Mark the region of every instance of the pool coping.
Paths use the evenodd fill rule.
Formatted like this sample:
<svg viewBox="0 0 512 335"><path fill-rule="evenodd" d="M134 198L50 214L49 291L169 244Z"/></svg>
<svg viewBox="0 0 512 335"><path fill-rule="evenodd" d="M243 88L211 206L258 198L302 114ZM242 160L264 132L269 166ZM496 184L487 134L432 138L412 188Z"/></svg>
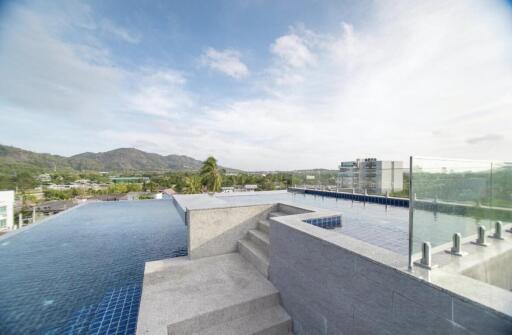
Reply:
<svg viewBox="0 0 512 335"><path fill-rule="evenodd" d="M11 237L27 231L28 230L32 228L48 221L61 215L62 214L68 213L80 207L82 207L88 204L94 203L99 201L85 201L87 202L80 203L75 206L72 207L53 215L49 216L46 217L41 220L34 223L31 223L21 228L14 230L11 231L1 236L0 237L0 241L2 241Z"/></svg>

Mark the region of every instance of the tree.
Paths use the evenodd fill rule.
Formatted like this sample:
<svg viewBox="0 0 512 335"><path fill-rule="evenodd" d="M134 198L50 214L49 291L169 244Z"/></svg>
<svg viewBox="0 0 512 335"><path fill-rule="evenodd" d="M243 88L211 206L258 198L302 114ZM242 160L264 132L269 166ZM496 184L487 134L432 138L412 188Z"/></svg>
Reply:
<svg viewBox="0 0 512 335"><path fill-rule="evenodd" d="M24 191L31 189L37 186L37 182L36 180L30 173L26 172L21 172L16 175L15 180L17 186L19 190Z"/></svg>
<svg viewBox="0 0 512 335"><path fill-rule="evenodd" d="M212 192L216 192L220 191L222 183L222 176L220 171L217 165L217 161L214 157L210 156L203 163L200 174L202 179L203 184L207 187L208 191Z"/></svg>
<svg viewBox="0 0 512 335"><path fill-rule="evenodd" d="M200 193L202 188L202 181L200 176L196 175L192 175L185 178L186 189L186 193L192 194L195 193Z"/></svg>

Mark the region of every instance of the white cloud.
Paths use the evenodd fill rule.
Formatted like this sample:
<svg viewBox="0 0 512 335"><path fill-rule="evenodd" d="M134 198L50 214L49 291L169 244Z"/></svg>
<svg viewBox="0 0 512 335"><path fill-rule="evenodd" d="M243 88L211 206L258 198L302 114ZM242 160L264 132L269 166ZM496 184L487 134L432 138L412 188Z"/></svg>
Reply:
<svg viewBox="0 0 512 335"><path fill-rule="evenodd" d="M294 67L301 67L315 63L315 58L314 54L310 51L303 38L300 37L295 34L290 34L277 38L276 40L270 47L271 52L278 56L287 64Z"/></svg>
<svg viewBox="0 0 512 335"><path fill-rule="evenodd" d="M166 70L144 70L145 73L137 78L138 82L137 88L134 94L128 98L129 102L129 108L145 114L164 117L176 117L181 114L184 114L188 109L194 105L193 96L184 88L185 78L179 73L168 69Z"/></svg>
<svg viewBox="0 0 512 335"><path fill-rule="evenodd" d="M101 27L104 32L131 44L135 44L139 43L141 38L140 35L129 31L125 28L120 26L109 20L103 19L101 23Z"/></svg>
<svg viewBox="0 0 512 335"><path fill-rule="evenodd" d="M377 20L358 26L342 22L339 32L324 34L292 28L286 39L278 38L270 48L280 58L266 73L265 79L257 84L266 92L260 99L239 100L208 110L195 127L205 130L207 140L199 141L228 165L249 169L282 168L301 168L319 166L335 168L338 161L367 155L404 160L411 154L482 159L508 159L512 139L508 137L478 143L483 150L477 150L466 139L489 139L487 134L506 134L512 119L510 112L512 105L512 64L509 57L512 51L510 10L506 10L497 2L448 2L441 8L421 3L377 3L373 15Z"/></svg>
<svg viewBox="0 0 512 335"><path fill-rule="evenodd" d="M512 97L508 90L512 85L512 67L508 56L511 52L512 40L508 33L510 26L509 13L495 3L466 2L462 3L447 2L442 10L427 3L379 3L373 8L375 20L360 26L341 22L339 31L321 34L302 28L291 28L289 33L276 39L270 48L277 59L256 83L262 90L258 98L244 99L227 96L208 105L199 106L180 120L156 120L151 131L132 132L124 138L147 140L161 145L162 152L179 152L202 158L214 153L224 165L248 169L327 167L334 168L339 160L368 155L389 158L404 159L411 154L476 158L507 158L512 139L505 137L501 141L483 142L470 146L467 138L482 138L489 134L507 134L511 119ZM225 52L211 49L210 56L220 64ZM190 97L183 84L175 85L165 91L173 92L179 88ZM228 54L239 60L240 54L232 50ZM165 101L173 101L170 93Z"/></svg>
<svg viewBox="0 0 512 335"><path fill-rule="evenodd" d="M107 123L108 130L92 130L96 137L111 147L133 145L153 151L185 154L202 159L211 153L219 158L222 165L251 170L264 169L293 169L317 167L335 168L339 160L369 155L390 159L405 159L409 154L468 158L510 160L512 109L512 35L511 10L499 2L470 0L461 2L444 1L435 5L421 1L375 2L367 11L367 20L340 23L339 30L324 33L293 27L269 46L272 59L268 67L250 77L251 98L241 98L227 94L204 103L191 90L188 75L165 68L121 70L110 65L111 57L104 48L64 43L35 18L22 20L0 39L0 66L0 92L0 101L45 115L67 118L72 114L94 114L94 118L102 121L111 114L119 118L120 127ZM201 58L204 65L235 78L248 77L249 71L237 51L208 49Z"/></svg>
<svg viewBox="0 0 512 335"><path fill-rule="evenodd" d="M31 113L53 115L62 118L68 118L72 115L85 117L94 114L107 113L116 107L117 100L122 94L121 84L125 75L124 71L106 64L101 60L106 54L103 49L64 42L59 35L62 29L71 27L63 23L58 25L59 29L46 22L54 22L48 17L20 7L14 11L11 18L16 22L0 32L0 78L0 99L3 103Z"/></svg>
<svg viewBox="0 0 512 335"><path fill-rule="evenodd" d="M485 142L491 142L500 141L504 140L504 136L500 134L487 134L482 136L469 138L465 141L470 144L477 144Z"/></svg>
<svg viewBox="0 0 512 335"><path fill-rule="evenodd" d="M219 51L213 48L208 48L201 58L201 62L205 65L212 69L223 73L236 79L240 79L249 75L249 70L247 66L240 60L241 56L240 52L232 49L226 49L222 51Z"/></svg>

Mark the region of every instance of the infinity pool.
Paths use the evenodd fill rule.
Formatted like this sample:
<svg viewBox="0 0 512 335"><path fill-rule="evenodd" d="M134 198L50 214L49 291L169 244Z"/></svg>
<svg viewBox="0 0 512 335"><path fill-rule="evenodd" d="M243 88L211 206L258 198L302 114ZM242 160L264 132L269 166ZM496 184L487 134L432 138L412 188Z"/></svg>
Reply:
<svg viewBox="0 0 512 335"><path fill-rule="evenodd" d="M0 238L0 334L134 334L136 325L145 262L177 256L186 255L186 229L171 200L148 200L146 201L104 202L87 204L18 232L8 234Z"/></svg>
<svg viewBox="0 0 512 335"><path fill-rule="evenodd" d="M216 195L216 198L232 204L249 204L279 202L286 202L339 211L342 215L342 227L334 229L341 233L394 252L404 257L408 256L408 239L409 235L408 224L408 208L384 205L323 196L318 196L309 194L286 192L275 192L264 194L251 193L250 195L222 194ZM451 236L456 232L461 233L463 237L475 234L477 227L482 224L490 228L492 225L492 221L463 216L435 212L423 210L414 210L414 252L419 252L422 241L429 241L434 247L451 241Z"/></svg>
<svg viewBox="0 0 512 335"><path fill-rule="evenodd" d="M217 195L218 198L229 203L238 204L253 204L265 202L285 202L339 211L342 213L342 227L334 229L339 232L369 243L392 251L405 256L408 252L408 209L403 207L387 206L379 204L362 202L300 193L284 192L277 192L273 194L260 195L253 193L255 195Z"/></svg>

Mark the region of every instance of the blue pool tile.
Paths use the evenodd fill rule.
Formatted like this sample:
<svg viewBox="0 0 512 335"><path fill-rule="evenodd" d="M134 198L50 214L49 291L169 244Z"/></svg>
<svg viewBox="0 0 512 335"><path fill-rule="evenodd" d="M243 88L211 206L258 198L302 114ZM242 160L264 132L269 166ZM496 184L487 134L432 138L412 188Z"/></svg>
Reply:
<svg viewBox="0 0 512 335"><path fill-rule="evenodd" d="M71 334L104 334L111 332L118 334L134 334L140 299L140 287L143 278L145 262L166 258L186 255L186 228L171 201L165 200L148 201L104 203L92 203L55 217L31 227L23 233L2 237L10 243L1 246L0 268L2 272L0 282L0 334L46 334L50 335Z"/></svg>

